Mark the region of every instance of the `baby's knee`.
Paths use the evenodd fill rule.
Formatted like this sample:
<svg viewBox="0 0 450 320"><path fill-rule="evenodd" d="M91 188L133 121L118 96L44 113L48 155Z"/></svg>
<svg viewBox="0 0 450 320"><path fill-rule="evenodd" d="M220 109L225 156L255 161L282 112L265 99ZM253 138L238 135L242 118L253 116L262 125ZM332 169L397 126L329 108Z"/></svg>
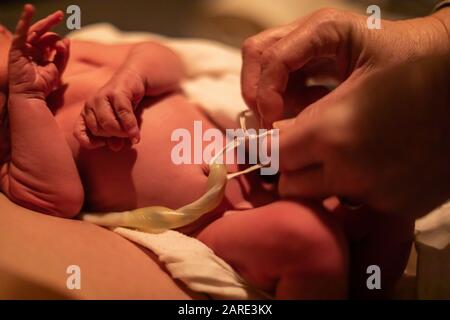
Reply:
<svg viewBox="0 0 450 320"><path fill-rule="evenodd" d="M321 273L346 275L347 266L347 247L346 242L336 221L333 220L329 213L319 206L287 201L281 201L262 208L261 219L265 219L265 233L261 233L266 239L263 243L266 254L270 256L273 269L282 274L317 274Z"/></svg>
<svg viewBox="0 0 450 320"><path fill-rule="evenodd" d="M301 285L305 286L305 280L312 281L313 285L318 279L336 279L345 284L347 276L347 252L346 243L335 221L319 206L287 201L279 201L269 205L230 215L220 219L204 230L198 238L212 248L216 253L234 267L252 284L263 290L271 291L277 288L282 279L295 279L302 280Z"/></svg>

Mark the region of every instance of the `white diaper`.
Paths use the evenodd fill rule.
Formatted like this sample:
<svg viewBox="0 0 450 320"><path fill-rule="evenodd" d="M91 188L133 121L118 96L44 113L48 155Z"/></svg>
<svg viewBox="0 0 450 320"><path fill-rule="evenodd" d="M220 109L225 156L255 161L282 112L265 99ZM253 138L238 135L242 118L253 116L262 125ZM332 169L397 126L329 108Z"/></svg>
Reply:
<svg viewBox="0 0 450 320"><path fill-rule="evenodd" d="M175 231L171 230L158 234L152 234L133 230L125 228L117 228L113 230L122 236L151 250L157 255L159 259L165 266L173 278L181 280L189 288L194 291L205 293L215 299L266 299L271 297L252 287L234 271L232 267L223 260L214 254L212 250L204 244L198 240Z"/></svg>

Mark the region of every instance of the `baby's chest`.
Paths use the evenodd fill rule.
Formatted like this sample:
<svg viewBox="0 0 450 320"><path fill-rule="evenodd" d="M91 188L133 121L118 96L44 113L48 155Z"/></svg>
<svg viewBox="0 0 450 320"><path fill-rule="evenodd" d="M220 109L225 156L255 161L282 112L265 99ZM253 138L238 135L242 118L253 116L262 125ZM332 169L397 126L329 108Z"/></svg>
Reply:
<svg viewBox="0 0 450 320"><path fill-rule="evenodd" d="M73 139L73 131L75 123L83 109L87 100L97 92L113 75L113 70L106 68L91 68L93 67L84 70L73 68L68 70L63 79L63 86L57 91L51 94L47 99L48 106L52 111L58 124L65 135L74 153L76 153L79 144Z"/></svg>
<svg viewBox="0 0 450 320"><path fill-rule="evenodd" d="M75 64L75 66L68 70L63 78L64 102L65 105L70 105L81 101L84 103L89 97L93 95L109 81L114 74L114 70L108 67L94 67L81 63Z"/></svg>

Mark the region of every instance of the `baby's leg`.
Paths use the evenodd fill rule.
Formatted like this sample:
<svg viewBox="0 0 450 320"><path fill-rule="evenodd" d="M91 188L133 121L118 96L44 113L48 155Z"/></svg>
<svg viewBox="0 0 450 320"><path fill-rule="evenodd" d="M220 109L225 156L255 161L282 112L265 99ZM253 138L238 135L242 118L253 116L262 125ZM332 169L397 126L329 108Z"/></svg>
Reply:
<svg viewBox="0 0 450 320"><path fill-rule="evenodd" d="M215 253L229 263L251 284L260 289L273 294L280 299L308 299L345 298L347 293L347 252L346 243L337 225L322 207L308 204L286 201L280 201L258 208L227 215L211 224L200 233L198 238L213 249Z"/></svg>

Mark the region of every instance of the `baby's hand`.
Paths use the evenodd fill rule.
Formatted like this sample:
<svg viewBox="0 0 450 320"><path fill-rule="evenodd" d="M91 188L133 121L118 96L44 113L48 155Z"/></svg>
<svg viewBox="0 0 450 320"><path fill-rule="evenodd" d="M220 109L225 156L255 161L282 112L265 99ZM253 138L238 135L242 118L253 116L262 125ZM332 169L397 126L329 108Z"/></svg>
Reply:
<svg viewBox="0 0 450 320"><path fill-rule="evenodd" d="M50 29L62 21L64 15L60 10L30 26L35 10L32 5L25 5L22 15L17 25L16 30L11 47L9 57L8 73L9 81L9 94L20 94L31 98L44 99L53 91L59 87L61 82L61 78L67 63L69 55L69 39L63 39L56 33L49 32Z"/></svg>
<svg viewBox="0 0 450 320"><path fill-rule="evenodd" d="M96 148L106 144L113 150L120 150L128 139L134 144L140 141L140 132L134 110L144 96L157 96L177 90L184 73L183 63L176 53L162 45L151 42L144 42L134 46L129 52L125 61L117 72L107 84L93 97L89 99L75 126L74 133L81 146L88 148Z"/></svg>
<svg viewBox="0 0 450 320"><path fill-rule="evenodd" d="M136 117L134 111L134 107L141 101L145 94L145 89L144 80L136 73L126 70L119 70L111 80L92 97L86 102L85 106L78 119L74 129L74 134L82 147L91 149L100 147L106 145L113 151L117 151L121 150L128 139L134 144L138 143L140 139L140 133Z"/></svg>

